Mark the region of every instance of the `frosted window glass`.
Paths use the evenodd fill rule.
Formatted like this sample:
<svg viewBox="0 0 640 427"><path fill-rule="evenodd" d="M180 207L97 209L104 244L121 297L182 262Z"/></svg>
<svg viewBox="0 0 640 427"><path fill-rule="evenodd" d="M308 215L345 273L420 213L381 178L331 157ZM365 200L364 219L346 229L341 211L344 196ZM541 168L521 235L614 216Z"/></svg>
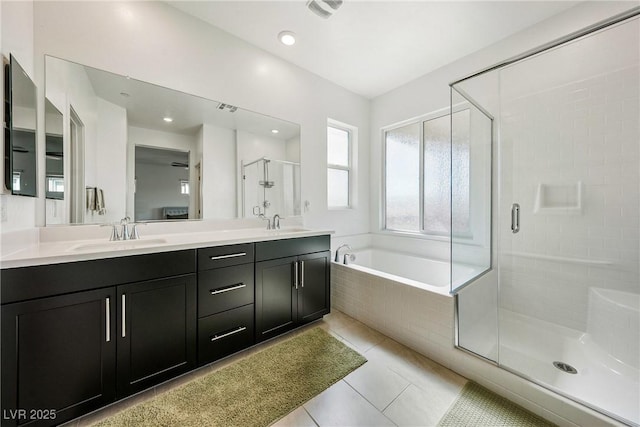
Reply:
<svg viewBox="0 0 640 427"><path fill-rule="evenodd" d="M327 172L328 174L328 207L349 207L349 172L345 170L329 168Z"/></svg>
<svg viewBox="0 0 640 427"><path fill-rule="evenodd" d="M328 164L349 167L349 132L344 130L332 127L328 127L327 130L328 134L327 143L327 152L328 156L327 160Z"/></svg>
<svg viewBox="0 0 640 427"><path fill-rule="evenodd" d="M425 121L424 128L424 232L431 234L446 235L450 233L451 217L451 206L456 214L453 218L455 231L469 233L469 110L463 110L453 114L452 118L448 115ZM450 178L450 168L452 164L457 178L452 189ZM451 120L453 120L453 146L450 142L450 131ZM449 203L453 195L452 207Z"/></svg>
<svg viewBox="0 0 640 427"><path fill-rule="evenodd" d="M420 123L414 123L386 132L385 136L386 156L385 184L386 204L385 208L386 216L386 228L395 230L420 231L419 211L420 195L419 185L420 175L419 167L420 151Z"/></svg>

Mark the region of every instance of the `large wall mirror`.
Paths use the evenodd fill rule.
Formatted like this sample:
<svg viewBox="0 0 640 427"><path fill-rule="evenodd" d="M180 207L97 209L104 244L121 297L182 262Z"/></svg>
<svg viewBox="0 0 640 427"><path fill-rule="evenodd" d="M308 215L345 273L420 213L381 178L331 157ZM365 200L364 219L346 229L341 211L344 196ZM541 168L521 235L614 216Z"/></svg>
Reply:
<svg viewBox="0 0 640 427"><path fill-rule="evenodd" d="M36 116L36 87L32 81L14 57L10 55L10 61L5 66L5 124L5 185L14 195L37 196Z"/></svg>
<svg viewBox="0 0 640 427"><path fill-rule="evenodd" d="M47 180L46 224L102 223L115 222L126 216L137 221L243 218L259 214L289 216L300 215L300 129L299 125L232 106L46 55L45 61L46 87Z"/></svg>

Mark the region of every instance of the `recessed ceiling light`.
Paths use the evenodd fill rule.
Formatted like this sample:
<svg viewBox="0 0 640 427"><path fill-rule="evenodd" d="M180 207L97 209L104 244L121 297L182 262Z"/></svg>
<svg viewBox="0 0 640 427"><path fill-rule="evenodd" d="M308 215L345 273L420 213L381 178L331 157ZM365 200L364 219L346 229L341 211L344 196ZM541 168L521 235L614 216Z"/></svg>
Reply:
<svg viewBox="0 0 640 427"><path fill-rule="evenodd" d="M273 129L270 131L274 134L278 134L279 132L280 131L276 129Z"/></svg>
<svg viewBox="0 0 640 427"><path fill-rule="evenodd" d="M168 123L171 123L173 120L173 118L169 117L164 117L163 120Z"/></svg>
<svg viewBox="0 0 640 427"><path fill-rule="evenodd" d="M296 41L294 32L289 31L283 31L278 34L278 38L280 42L288 46L294 45Z"/></svg>

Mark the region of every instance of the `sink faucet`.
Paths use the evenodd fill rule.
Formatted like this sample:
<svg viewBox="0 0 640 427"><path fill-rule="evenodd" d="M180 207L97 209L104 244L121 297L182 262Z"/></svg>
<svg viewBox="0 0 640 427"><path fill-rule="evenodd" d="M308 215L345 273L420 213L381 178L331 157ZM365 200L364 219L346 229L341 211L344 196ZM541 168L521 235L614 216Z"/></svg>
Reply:
<svg viewBox="0 0 640 427"><path fill-rule="evenodd" d="M121 240L127 240L131 239L131 237L128 226L129 225L130 217L126 217L122 219L121 219L120 223L122 227L121 238Z"/></svg>
<svg viewBox="0 0 640 427"><path fill-rule="evenodd" d="M348 250L352 250L352 248L347 244L343 244L338 247L335 254L335 262L340 262L339 253L342 248L347 248Z"/></svg>
<svg viewBox="0 0 640 427"><path fill-rule="evenodd" d="M271 230L272 228L271 222L270 218L267 217L262 213L261 212L258 216L260 219L268 221L267 222L267 230Z"/></svg>
<svg viewBox="0 0 640 427"><path fill-rule="evenodd" d="M280 218L279 214L275 214L272 221L272 229L280 229L280 222L281 216Z"/></svg>

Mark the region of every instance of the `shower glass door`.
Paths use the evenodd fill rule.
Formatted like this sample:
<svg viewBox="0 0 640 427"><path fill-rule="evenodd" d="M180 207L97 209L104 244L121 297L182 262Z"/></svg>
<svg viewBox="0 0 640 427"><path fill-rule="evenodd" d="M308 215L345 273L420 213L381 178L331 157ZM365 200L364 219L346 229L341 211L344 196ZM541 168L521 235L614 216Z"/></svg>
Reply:
<svg viewBox="0 0 640 427"><path fill-rule="evenodd" d="M473 116L492 118L493 151L490 164L471 154L468 161L455 153L463 122L452 120L452 234L451 239L452 291L457 297L457 345L549 389L631 425L640 425L640 158L640 21L637 15L587 35L451 85L451 108L470 108L472 122L469 133L470 151L486 132L486 125L474 126ZM470 282L464 280L465 266L485 266L490 259L490 269ZM469 206L454 203L455 191L470 182ZM471 235L490 230L475 245L460 231L469 217ZM478 188L484 188L484 205L474 202ZM490 168L491 184L478 172ZM477 215L488 211L490 218Z"/></svg>
<svg viewBox="0 0 640 427"><path fill-rule="evenodd" d="M640 424L639 346L640 326L639 236L640 232L639 94L640 88L638 18L591 34L498 70L499 87L498 220L497 234L499 297L499 365L619 419Z"/></svg>

